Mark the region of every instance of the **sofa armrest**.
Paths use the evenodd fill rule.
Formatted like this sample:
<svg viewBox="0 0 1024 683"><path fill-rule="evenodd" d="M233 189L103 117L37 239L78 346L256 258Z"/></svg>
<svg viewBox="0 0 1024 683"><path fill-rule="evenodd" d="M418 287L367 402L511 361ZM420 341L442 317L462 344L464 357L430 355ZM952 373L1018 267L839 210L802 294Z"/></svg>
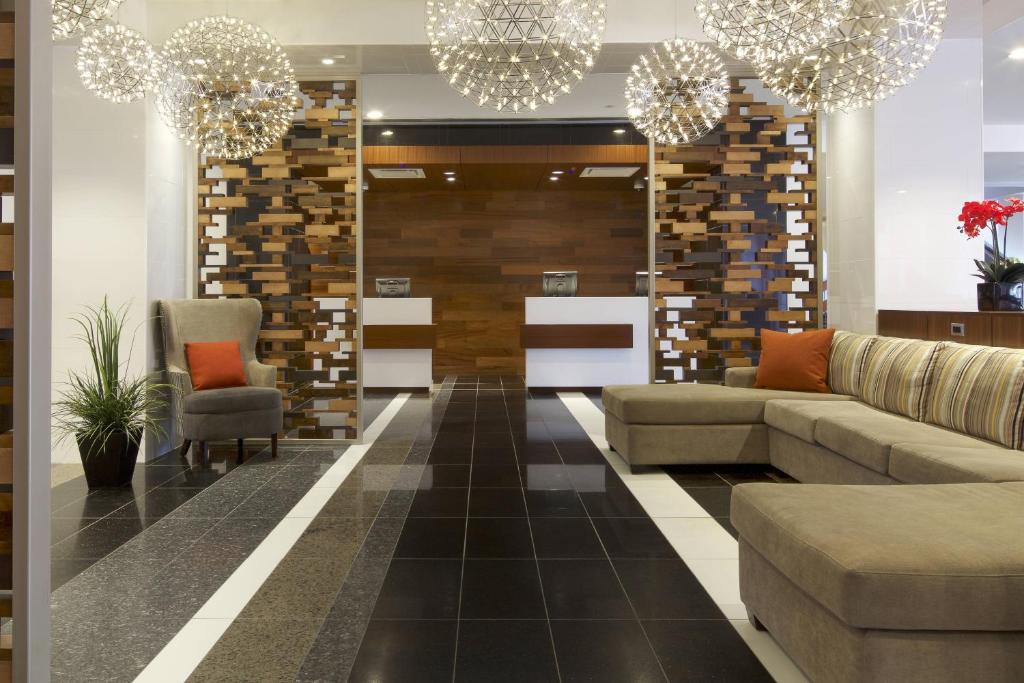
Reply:
<svg viewBox="0 0 1024 683"><path fill-rule="evenodd" d="M757 367L738 367L736 368L730 368L726 369L725 378L725 385L728 387L743 388L753 388L755 384L757 373Z"/></svg>
<svg viewBox="0 0 1024 683"><path fill-rule="evenodd" d="M267 365L255 360L248 362L246 369L247 375L250 385L255 386L273 388L277 388L277 369L275 366Z"/></svg>
<svg viewBox="0 0 1024 683"><path fill-rule="evenodd" d="M175 393L182 398L186 397L193 392L191 379L189 373L169 368L166 373L167 377L167 383L173 388Z"/></svg>

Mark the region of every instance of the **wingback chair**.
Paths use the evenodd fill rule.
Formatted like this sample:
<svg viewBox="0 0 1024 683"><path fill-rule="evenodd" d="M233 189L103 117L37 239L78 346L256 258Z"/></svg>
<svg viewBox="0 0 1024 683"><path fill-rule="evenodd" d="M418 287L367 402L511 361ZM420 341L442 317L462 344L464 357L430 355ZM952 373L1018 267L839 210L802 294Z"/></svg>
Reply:
<svg viewBox="0 0 1024 683"><path fill-rule="evenodd" d="M196 299L192 300L164 300L159 304L168 382L177 389L178 398L175 402L183 439L181 454L186 457L193 442L198 446L197 458L205 462L208 454L207 446L210 441L236 439L238 443L238 459L244 459L244 438L271 438L273 457L277 458L278 436L283 428L282 394L276 387L276 368L259 362L255 355L256 345L262 321L262 306L256 299ZM238 340L249 386L193 391L185 347L186 343L228 341Z"/></svg>

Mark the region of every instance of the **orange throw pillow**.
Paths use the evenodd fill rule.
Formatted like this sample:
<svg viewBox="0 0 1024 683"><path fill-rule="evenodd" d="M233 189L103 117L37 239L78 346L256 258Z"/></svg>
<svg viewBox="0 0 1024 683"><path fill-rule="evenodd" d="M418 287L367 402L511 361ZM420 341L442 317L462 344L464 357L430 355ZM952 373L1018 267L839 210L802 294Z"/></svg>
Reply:
<svg viewBox="0 0 1024 683"><path fill-rule="evenodd" d="M221 342L186 343L185 348L188 361L193 389L197 391L243 386L248 385L238 340Z"/></svg>
<svg viewBox="0 0 1024 683"><path fill-rule="evenodd" d="M834 328L794 334L763 330L761 334L762 351L755 384L755 388L821 393L831 393L827 380L832 340L835 333Z"/></svg>

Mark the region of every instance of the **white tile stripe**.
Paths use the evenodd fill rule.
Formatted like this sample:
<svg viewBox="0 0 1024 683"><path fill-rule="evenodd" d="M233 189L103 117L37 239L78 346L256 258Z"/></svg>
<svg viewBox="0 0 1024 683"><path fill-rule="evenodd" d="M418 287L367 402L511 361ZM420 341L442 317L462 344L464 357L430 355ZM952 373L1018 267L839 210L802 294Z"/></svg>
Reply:
<svg viewBox="0 0 1024 683"><path fill-rule="evenodd" d="M168 683L186 681L238 616L350 473L365 455L376 440L409 399L410 394L401 394L394 398L365 432L362 444L349 446L345 452L220 587L135 679L137 683Z"/></svg>
<svg viewBox="0 0 1024 683"><path fill-rule="evenodd" d="M643 507L716 604L775 680L781 683L807 683L806 679L796 666L767 633L757 631L748 623L739 592L738 542L661 468L645 468L642 472L634 473L618 454L611 450L605 436L605 418L600 409L582 393L560 392L558 396L595 445Z"/></svg>

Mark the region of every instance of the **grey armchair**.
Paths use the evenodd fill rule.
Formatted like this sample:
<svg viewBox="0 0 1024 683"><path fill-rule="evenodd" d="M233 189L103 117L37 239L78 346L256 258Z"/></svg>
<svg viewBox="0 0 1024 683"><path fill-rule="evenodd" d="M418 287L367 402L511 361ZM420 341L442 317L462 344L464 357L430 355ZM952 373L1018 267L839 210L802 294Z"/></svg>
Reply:
<svg viewBox="0 0 1024 683"><path fill-rule="evenodd" d="M283 428L282 394L276 387L276 368L259 362L254 352L262 321L262 306L256 299L197 299L193 300L164 300L159 303L168 382L176 388L177 399L174 403L183 438L181 453L184 458L194 441L198 447L197 457L204 462L208 457L208 442L231 439L237 439L239 460L244 459L244 438L271 437L273 457L277 458L278 436ZM193 391L185 348L185 343L224 341L239 340L249 386L199 391Z"/></svg>

